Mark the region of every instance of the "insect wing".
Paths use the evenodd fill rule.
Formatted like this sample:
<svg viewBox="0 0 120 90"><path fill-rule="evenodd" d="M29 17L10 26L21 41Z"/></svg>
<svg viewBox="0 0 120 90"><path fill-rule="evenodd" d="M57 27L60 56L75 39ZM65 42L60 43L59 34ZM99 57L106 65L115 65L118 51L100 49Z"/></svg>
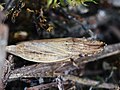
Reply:
<svg viewBox="0 0 120 90"><path fill-rule="evenodd" d="M61 61L65 61L70 59L71 58L76 57L76 58L80 55L92 55L98 53L103 50L103 47L104 43L102 42L89 40L81 38L63 38L61 39L55 39L39 40L29 41L20 43L16 45L8 46L7 45L7 50L8 52L20 57L21 57L27 60L35 62L42 62L47 63Z"/></svg>

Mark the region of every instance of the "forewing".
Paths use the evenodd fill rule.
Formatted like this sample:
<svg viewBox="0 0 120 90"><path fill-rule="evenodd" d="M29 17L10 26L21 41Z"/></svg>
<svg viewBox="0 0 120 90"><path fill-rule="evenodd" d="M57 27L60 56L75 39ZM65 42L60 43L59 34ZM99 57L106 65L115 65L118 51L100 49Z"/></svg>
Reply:
<svg viewBox="0 0 120 90"><path fill-rule="evenodd" d="M60 61L64 61L68 60L73 57L78 57L80 55L92 55L97 53L101 51L102 49L103 51L103 45L104 43L98 41L94 41L85 39L77 38L64 38L60 39L54 39L42 40L38 40L23 42L16 45L8 46L7 45L7 50L8 52L21 57L27 60L37 62L42 62L47 63Z"/></svg>
<svg viewBox="0 0 120 90"><path fill-rule="evenodd" d="M39 51L35 51L35 48L34 50L25 48L24 46L24 48L19 45L14 46L16 45L11 45L13 46L8 46L7 48L8 52L20 57L26 60L32 61L35 62L42 62L47 63L61 61L68 60L69 58L69 56L65 55L56 54L55 52L51 52L52 50L50 52L50 48L47 52L47 50L45 51L40 51L40 48L39 50L38 48ZM30 46L29 47L30 49Z"/></svg>
<svg viewBox="0 0 120 90"><path fill-rule="evenodd" d="M82 54L85 55L83 54L88 55L90 55L98 53L102 51L104 46L104 43L99 41L89 40L81 38L68 38L66 39L61 39L57 41L44 42L44 44L48 46L48 47L55 48L53 49L57 50L63 54L74 55L78 55Z"/></svg>

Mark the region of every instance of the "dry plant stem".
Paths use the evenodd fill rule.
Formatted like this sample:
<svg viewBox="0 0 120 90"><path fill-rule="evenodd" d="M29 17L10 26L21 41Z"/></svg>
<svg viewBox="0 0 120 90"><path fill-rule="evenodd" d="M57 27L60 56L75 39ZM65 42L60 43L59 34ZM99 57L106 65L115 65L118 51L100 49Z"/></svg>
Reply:
<svg viewBox="0 0 120 90"><path fill-rule="evenodd" d="M1 16L0 19L0 90L3 90L4 88L3 82L2 81L2 77L4 70L4 69L3 66L4 68L5 58L6 54L5 47L7 44L8 31L8 27L6 25L2 24L1 23ZM1 14L0 13L0 15L1 15Z"/></svg>
<svg viewBox="0 0 120 90"><path fill-rule="evenodd" d="M76 90L76 88L77 87L73 86L72 87L67 90Z"/></svg>
<svg viewBox="0 0 120 90"><path fill-rule="evenodd" d="M43 84L36 86L26 88L26 90L43 90L48 89L52 87L57 87L57 83L55 82L47 84Z"/></svg>
<svg viewBox="0 0 120 90"><path fill-rule="evenodd" d="M66 66L60 67L65 69L61 71L60 70L58 74L58 72L56 73L55 74L57 67L58 69L61 63L57 63L47 64L40 63L42 64L37 64L29 66L27 66L20 68L16 69L12 71L10 76L9 79L17 78L22 77L53 77L57 75L61 75L64 74L64 71L70 71L76 69L76 67L71 64L68 66L64 65ZM67 68L64 68L65 67Z"/></svg>
<svg viewBox="0 0 120 90"><path fill-rule="evenodd" d="M11 71L12 62L13 64L12 60L12 56L10 55L8 58L8 60L5 60L5 63L3 69L4 73L3 71L2 80L0 82L0 90L4 90L7 84L7 80L8 80L12 70Z"/></svg>
<svg viewBox="0 0 120 90"><path fill-rule="evenodd" d="M72 75L67 75L62 77L67 80L71 80L75 82L79 82L78 83L83 85L92 86L96 88L102 88L109 89L116 90L120 87L118 86L113 84L107 83L101 83L101 85L99 81L95 81L93 80L80 78Z"/></svg>
<svg viewBox="0 0 120 90"><path fill-rule="evenodd" d="M57 82L51 82L53 83L43 84L36 86L26 88L26 90L43 90L48 89L52 87L57 87L58 83L57 85ZM65 85L70 84L66 81L64 81L63 83L62 81L63 85Z"/></svg>
<svg viewBox="0 0 120 90"><path fill-rule="evenodd" d="M8 60L5 60L4 69L3 81L4 87L6 86L9 79L9 77L11 74L12 69L11 71L12 68L11 68L13 65L13 57L14 56L10 55L8 56Z"/></svg>
<svg viewBox="0 0 120 90"><path fill-rule="evenodd" d="M13 69L11 76L10 74L10 78L26 77L46 77L44 76L48 77L52 77L53 75L54 69L58 67L56 64L51 64L53 65L49 64L50 65L46 64L34 64L36 65L27 66L14 70Z"/></svg>
<svg viewBox="0 0 120 90"><path fill-rule="evenodd" d="M2 80L0 80L0 90L4 90L4 86Z"/></svg>

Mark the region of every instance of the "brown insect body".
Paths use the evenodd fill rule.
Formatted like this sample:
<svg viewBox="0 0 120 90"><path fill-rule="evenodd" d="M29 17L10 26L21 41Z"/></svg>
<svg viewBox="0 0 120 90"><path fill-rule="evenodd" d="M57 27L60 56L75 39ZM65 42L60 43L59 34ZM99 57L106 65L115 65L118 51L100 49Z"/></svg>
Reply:
<svg viewBox="0 0 120 90"><path fill-rule="evenodd" d="M80 38L62 38L58 39L52 39L38 40L28 41L20 43L16 45L7 46L7 48L6 46L7 52L11 53L24 59L27 60L35 62L39 62L48 63L62 61L70 61L71 58L76 59L80 57L81 56L86 56L84 55L88 56L99 53L100 52L103 50L104 44L103 42L91 40Z"/></svg>

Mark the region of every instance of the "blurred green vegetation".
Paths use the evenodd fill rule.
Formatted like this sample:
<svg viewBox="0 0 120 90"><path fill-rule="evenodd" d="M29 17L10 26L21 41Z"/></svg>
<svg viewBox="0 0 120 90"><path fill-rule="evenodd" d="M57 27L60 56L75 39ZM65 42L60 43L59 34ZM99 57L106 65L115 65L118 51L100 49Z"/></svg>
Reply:
<svg viewBox="0 0 120 90"><path fill-rule="evenodd" d="M10 27L9 44L13 44L21 41L34 39L47 38L65 37L69 37L69 31L71 32L69 29L77 24L75 23L77 22L73 21L74 17L74 15L72 17L71 12L72 13L74 14L75 12L70 10L69 8L71 7L75 8L74 7L82 5L83 6L89 8L89 3L91 3L95 5L98 2L95 0L14 0L9 0L12 2L9 2L3 5L4 9L3 9L5 12L7 16L5 23L7 23L9 26ZM82 18L78 15L78 17L80 20L80 21L78 20L80 23ZM70 16L71 14L72 18L69 18L69 14ZM82 36L84 35L80 35L80 37ZM83 8L82 6L81 9Z"/></svg>

